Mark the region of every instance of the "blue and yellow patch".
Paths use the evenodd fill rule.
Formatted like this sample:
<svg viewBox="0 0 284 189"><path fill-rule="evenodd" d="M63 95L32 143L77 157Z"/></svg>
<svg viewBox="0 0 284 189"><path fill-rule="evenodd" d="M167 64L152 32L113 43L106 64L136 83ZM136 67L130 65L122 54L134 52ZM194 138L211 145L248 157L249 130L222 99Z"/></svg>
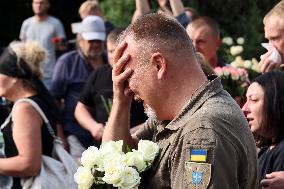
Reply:
<svg viewBox="0 0 284 189"><path fill-rule="evenodd" d="M190 162L186 162L185 165L185 172L187 187L189 189L204 189L208 187L211 179L211 164L205 163Z"/></svg>
<svg viewBox="0 0 284 189"><path fill-rule="evenodd" d="M195 162L206 162L207 160L207 149L191 149L190 152L190 161Z"/></svg>

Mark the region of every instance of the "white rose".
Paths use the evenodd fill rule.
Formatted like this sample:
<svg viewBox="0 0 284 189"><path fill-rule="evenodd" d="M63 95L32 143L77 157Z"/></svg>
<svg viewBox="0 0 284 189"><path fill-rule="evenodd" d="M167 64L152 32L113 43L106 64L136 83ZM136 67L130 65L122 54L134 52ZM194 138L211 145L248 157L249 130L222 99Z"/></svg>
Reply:
<svg viewBox="0 0 284 189"><path fill-rule="evenodd" d="M108 166L112 164L118 164L125 165L125 163L123 161L123 155L116 153L114 153L114 154L106 156L105 157L103 160L103 169Z"/></svg>
<svg viewBox="0 0 284 189"><path fill-rule="evenodd" d="M122 155L124 154L122 150L123 142L122 140L119 141L110 141L102 144L99 150L104 163L102 164L107 164L113 161L117 161L118 158L120 160Z"/></svg>
<svg viewBox="0 0 284 189"><path fill-rule="evenodd" d="M144 161L150 162L150 163L154 161L155 157L158 155L159 149L158 145L155 143L151 141L145 140L140 140L138 144L138 151L142 154Z"/></svg>
<svg viewBox="0 0 284 189"><path fill-rule="evenodd" d="M93 184L93 178L94 180L91 170L88 168L86 168L82 166L80 166L77 170L77 171L74 175L74 181L81 187L79 188L85 189L83 188L89 189Z"/></svg>
<svg viewBox="0 0 284 189"><path fill-rule="evenodd" d="M229 46L233 44L233 39L230 37L224 37L222 40L223 43Z"/></svg>
<svg viewBox="0 0 284 189"><path fill-rule="evenodd" d="M235 46L230 47L230 53L234 56L239 54L243 52L243 47L239 45Z"/></svg>
<svg viewBox="0 0 284 189"><path fill-rule="evenodd" d="M89 148L82 153L81 162L81 163L84 167L88 167L91 168L97 166L99 166L101 164L102 160L100 154L100 152L97 147L91 146Z"/></svg>
<svg viewBox="0 0 284 189"><path fill-rule="evenodd" d="M252 61L248 60L245 60L244 63L244 67L247 68L251 68L252 66Z"/></svg>
<svg viewBox="0 0 284 189"><path fill-rule="evenodd" d="M259 73L261 72L260 66L257 64L253 64L252 66L252 70L253 70Z"/></svg>
<svg viewBox="0 0 284 189"><path fill-rule="evenodd" d="M105 166L105 174L102 180L108 184L111 184L116 187L121 187L122 185L124 173L124 168L125 170L126 166L122 164L107 164L109 165Z"/></svg>
<svg viewBox="0 0 284 189"><path fill-rule="evenodd" d="M146 169L147 165L143 158L142 154L139 152L135 150L134 150L131 152L126 153L123 157L123 162L128 166L133 166L137 168L138 170L138 172L142 172Z"/></svg>
<svg viewBox="0 0 284 189"><path fill-rule="evenodd" d="M123 144L123 141L121 140L117 141L109 141L105 143L103 143L100 147L100 152L103 157L107 155L115 153L122 154L123 154L122 148Z"/></svg>
<svg viewBox="0 0 284 189"><path fill-rule="evenodd" d="M89 189L91 188L85 185L79 184L78 187L78 189Z"/></svg>
<svg viewBox="0 0 284 189"><path fill-rule="evenodd" d="M121 189L132 189L137 188L140 183L141 176L140 178L139 174L134 168L130 167L125 167L123 174L123 181L120 187L118 188Z"/></svg>
<svg viewBox="0 0 284 189"><path fill-rule="evenodd" d="M237 40L237 44L242 45L243 45L245 41L243 37L238 37Z"/></svg>
<svg viewBox="0 0 284 189"><path fill-rule="evenodd" d="M239 80L240 76L237 74L232 74L231 76L232 80L236 81Z"/></svg>
<svg viewBox="0 0 284 189"><path fill-rule="evenodd" d="M255 59L257 58L252 58L252 60L251 60L253 65L258 65L260 63Z"/></svg>

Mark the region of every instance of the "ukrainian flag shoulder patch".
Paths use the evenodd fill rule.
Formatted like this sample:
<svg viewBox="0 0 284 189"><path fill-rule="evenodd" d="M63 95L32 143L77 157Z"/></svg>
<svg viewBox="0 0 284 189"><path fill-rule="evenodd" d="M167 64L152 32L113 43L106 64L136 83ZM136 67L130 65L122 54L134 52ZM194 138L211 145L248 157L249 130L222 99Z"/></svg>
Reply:
<svg viewBox="0 0 284 189"><path fill-rule="evenodd" d="M206 162L207 158L207 149L191 149L190 152L190 161L195 162Z"/></svg>

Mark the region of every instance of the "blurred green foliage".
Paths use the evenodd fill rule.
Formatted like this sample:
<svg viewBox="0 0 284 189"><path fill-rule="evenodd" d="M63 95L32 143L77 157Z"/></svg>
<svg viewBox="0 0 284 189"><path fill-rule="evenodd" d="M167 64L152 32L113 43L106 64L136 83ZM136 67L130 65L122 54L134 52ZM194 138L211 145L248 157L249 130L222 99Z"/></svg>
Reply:
<svg viewBox="0 0 284 189"><path fill-rule="evenodd" d="M191 7L197 10L200 15L208 16L214 18L219 23L221 32L221 37L228 36L235 37L239 37L241 36L245 38L246 42L244 46L245 51L243 54L243 58L259 57L265 50L259 45L264 40L262 20L264 16L279 0L248 0L244 1L234 0L183 0L185 6ZM135 7L135 0L100 0L100 4L107 19L114 23L117 26L127 26L131 21L132 14L134 13ZM154 12L158 6L155 0L148 0Z"/></svg>
<svg viewBox="0 0 284 189"><path fill-rule="evenodd" d="M121 27L126 27L131 21L132 16L135 10L135 0L100 0L100 5L103 12L106 18L111 21L115 25Z"/></svg>

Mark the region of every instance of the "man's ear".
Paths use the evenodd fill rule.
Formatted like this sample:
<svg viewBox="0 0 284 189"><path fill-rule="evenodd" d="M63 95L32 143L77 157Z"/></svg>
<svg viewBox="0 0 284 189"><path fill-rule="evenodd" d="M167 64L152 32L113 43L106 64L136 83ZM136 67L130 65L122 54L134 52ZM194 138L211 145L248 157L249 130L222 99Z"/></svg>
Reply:
<svg viewBox="0 0 284 189"><path fill-rule="evenodd" d="M164 76L167 70L167 63L166 59L163 55L162 53L156 52L158 53L153 53L151 57L150 61L153 65L154 66L155 66L157 71L157 75L158 79L162 79Z"/></svg>

